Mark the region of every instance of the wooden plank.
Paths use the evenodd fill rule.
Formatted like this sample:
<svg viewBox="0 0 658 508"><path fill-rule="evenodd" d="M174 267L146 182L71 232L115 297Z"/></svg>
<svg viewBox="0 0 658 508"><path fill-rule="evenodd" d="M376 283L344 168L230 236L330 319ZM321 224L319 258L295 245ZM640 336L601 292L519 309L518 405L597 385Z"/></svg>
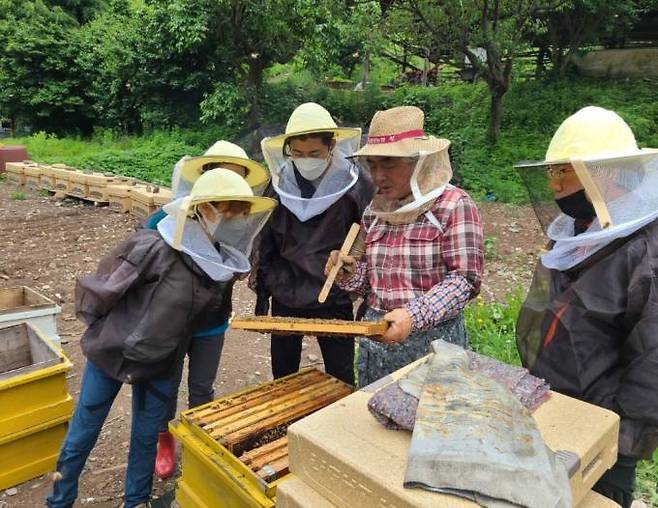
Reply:
<svg viewBox="0 0 658 508"><path fill-rule="evenodd" d="M301 389L290 392L275 398L267 398L257 404L246 407L239 405L234 407L229 411L222 412L223 417L211 423L201 426L206 432L214 432L216 428L224 429L233 428L234 421L244 425L248 422L255 421L269 416L280 407L286 407L291 404L319 394L334 390L344 383L338 380L330 378ZM225 430L222 433L229 431Z"/></svg>
<svg viewBox="0 0 658 508"><path fill-rule="evenodd" d="M32 310L54 306L54 302L48 298L25 286L9 288L0 289L0 315L27 310Z"/></svg>
<svg viewBox="0 0 658 508"><path fill-rule="evenodd" d="M269 453L262 455L250 460L251 461L247 464L254 472L260 469L266 465L273 463L283 458L288 458L288 449L286 445L282 448L276 449Z"/></svg>
<svg viewBox="0 0 658 508"><path fill-rule="evenodd" d="M389 323L385 321L350 321L346 320L314 319L281 317L263 316L238 316L231 321L231 327L244 330L257 331L264 333L278 333L312 335L362 336L370 336L375 337L382 336L387 330Z"/></svg>
<svg viewBox="0 0 658 508"><path fill-rule="evenodd" d="M332 268L319 294L318 299L318 303L324 303L343 264L342 260L340 258ZM341 256L345 256L348 255L360 231L360 225L357 223L353 223L341 247L340 252Z"/></svg>
<svg viewBox="0 0 658 508"><path fill-rule="evenodd" d="M230 411L232 407L243 405L243 407L260 403L260 401L272 399L293 390L300 389L328 378L329 376L316 369L309 369L300 372L289 378L280 379L269 382L265 384L259 385L235 395L228 396L213 402L212 404L185 416L186 419L192 423L199 425L206 423L210 423L224 417L225 411Z"/></svg>
<svg viewBox="0 0 658 508"><path fill-rule="evenodd" d="M284 449L287 455L288 440L286 435L271 442L243 453L240 457L240 459L244 464L250 465L254 461L261 457L266 456L278 450Z"/></svg>
<svg viewBox="0 0 658 508"><path fill-rule="evenodd" d="M287 456L284 458L282 458L273 463L269 464L265 467L256 472L259 477L267 482L273 481L289 473L289 460Z"/></svg>
<svg viewBox="0 0 658 508"><path fill-rule="evenodd" d="M285 410L277 412L270 417L253 423L248 426L240 425L233 429L231 433L218 431L211 433L211 437L218 439L221 444L231 449L236 445L251 437L262 433L278 426L291 423L324 407L347 395L350 391L334 391L319 397L314 398L301 404L295 404Z"/></svg>

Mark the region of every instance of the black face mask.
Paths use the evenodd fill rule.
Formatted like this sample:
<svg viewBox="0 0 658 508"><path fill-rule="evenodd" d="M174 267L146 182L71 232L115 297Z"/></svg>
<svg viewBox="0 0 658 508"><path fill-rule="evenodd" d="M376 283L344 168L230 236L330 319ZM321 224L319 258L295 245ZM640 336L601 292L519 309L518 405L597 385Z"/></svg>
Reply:
<svg viewBox="0 0 658 508"><path fill-rule="evenodd" d="M581 190L562 198L555 199L557 205L563 213L577 220L590 221L596 217L596 212L591 202L587 200L584 190Z"/></svg>

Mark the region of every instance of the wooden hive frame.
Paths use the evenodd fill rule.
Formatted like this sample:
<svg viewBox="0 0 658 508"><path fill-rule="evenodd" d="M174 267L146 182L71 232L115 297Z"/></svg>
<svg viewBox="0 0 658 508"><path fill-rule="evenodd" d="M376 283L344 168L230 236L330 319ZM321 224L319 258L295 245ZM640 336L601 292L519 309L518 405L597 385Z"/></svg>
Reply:
<svg viewBox="0 0 658 508"><path fill-rule="evenodd" d="M359 336L380 337L385 333L389 325L387 321L354 321L327 319L316 319L261 316L236 316L231 322L231 327L234 328L265 333L277 333L311 335Z"/></svg>
<svg viewBox="0 0 658 508"><path fill-rule="evenodd" d="M288 425L350 394L352 387L316 369L305 369L293 375L256 386L234 395L228 396L184 413L182 417L206 442L217 444L233 453L263 481L270 482L280 478L288 473L288 455L286 429Z"/></svg>

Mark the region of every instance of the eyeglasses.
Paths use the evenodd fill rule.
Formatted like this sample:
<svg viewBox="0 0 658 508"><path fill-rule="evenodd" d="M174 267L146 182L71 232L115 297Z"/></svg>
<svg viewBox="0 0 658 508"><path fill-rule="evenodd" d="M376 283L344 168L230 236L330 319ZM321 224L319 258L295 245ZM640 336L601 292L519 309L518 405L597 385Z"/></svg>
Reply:
<svg viewBox="0 0 658 508"><path fill-rule="evenodd" d="M415 163L418 159L413 157L374 157L369 159L368 157L360 157L357 162L365 169L372 171L379 169L386 171L390 171L398 168L401 163Z"/></svg>
<svg viewBox="0 0 658 508"><path fill-rule="evenodd" d="M546 173L549 179L558 181L564 179L570 174L576 173L571 166L550 166L546 168Z"/></svg>

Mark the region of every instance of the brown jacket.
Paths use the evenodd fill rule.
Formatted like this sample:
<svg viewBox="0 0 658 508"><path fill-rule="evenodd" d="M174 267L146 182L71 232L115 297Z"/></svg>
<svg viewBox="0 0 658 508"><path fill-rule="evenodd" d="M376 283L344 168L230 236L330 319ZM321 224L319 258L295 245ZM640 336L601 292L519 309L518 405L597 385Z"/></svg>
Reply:
<svg viewBox="0 0 658 508"><path fill-rule="evenodd" d="M226 317L215 311L225 306L225 299L232 282L222 283L214 282L186 256L168 246L156 230L139 230L102 259L95 275L79 278L76 287L76 316L89 326L81 339L82 349L87 358L108 375L123 382L131 383L147 379L170 377L176 362L181 359L193 332L201 328L221 324ZM210 323L207 316L216 314L218 323Z"/></svg>

